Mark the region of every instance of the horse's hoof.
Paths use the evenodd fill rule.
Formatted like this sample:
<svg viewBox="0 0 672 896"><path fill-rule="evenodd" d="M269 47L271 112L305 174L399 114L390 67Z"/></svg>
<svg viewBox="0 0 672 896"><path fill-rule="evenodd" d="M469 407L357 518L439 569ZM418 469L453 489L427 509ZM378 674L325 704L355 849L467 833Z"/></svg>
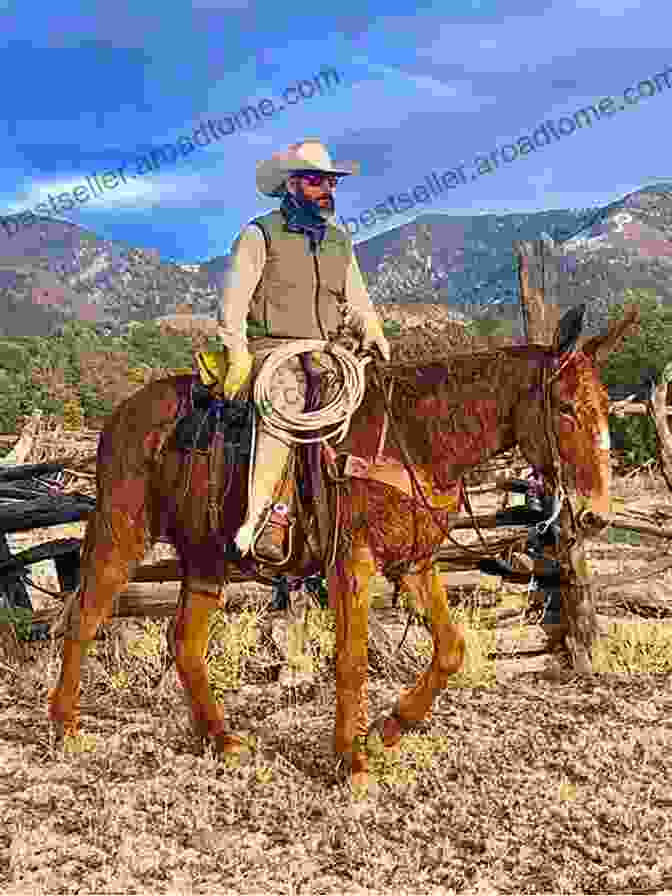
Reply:
<svg viewBox="0 0 672 896"><path fill-rule="evenodd" d="M386 750L392 750L398 746L404 729L401 722L396 715L387 713L378 717L370 726L367 735L367 745L371 746L371 742L377 737L381 740L383 745Z"/></svg>
<svg viewBox="0 0 672 896"><path fill-rule="evenodd" d="M342 786L348 785L355 795L368 792L369 787L368 757L365 755L358 755L353 758L352 754L343 753L338 755L335 774L336 783Z"/></svg>
<svg viewBox="0 0 672 896"><path fill-rule="evenodd" d="M53 740L56 745L60 745L64 744L67 738L77 738L80 732L79 723L74 721L53 720L49 719L49 727Z"/></svg>
<svg viewBox="0 0 672 896"><path fill-rule="evenodd" d="M372 789L368 771L361 771L350 774L350 788L354 797L357 798L363 798L369 795Z"/></svg>
<svg viewBox="0 0 672 896"><path fill-rule="evenodd" d="M209 741L215 753L222 758L231 757L237 757L240 763L247 763L252 759L253 744L249 738L242 738L236 735L228 733L221 733L211 737Z"/></svg>
<svg viewBox="0 0 672 896"><path fill-rule="evenodd" d="M53 720L49 719L48 724L50 737L53 742L58 745L63 743L65 738L65 728L63 722Z"/></svg>
<svg viewBox="0 0 672 896"><path fill-rule="evenodd" d="M62 742L65 737L76 737L79 732L79 713L71 714L71 711L64 711L50 696L48 699L48 708L47 715L50 729L57 742Z"/></svg>

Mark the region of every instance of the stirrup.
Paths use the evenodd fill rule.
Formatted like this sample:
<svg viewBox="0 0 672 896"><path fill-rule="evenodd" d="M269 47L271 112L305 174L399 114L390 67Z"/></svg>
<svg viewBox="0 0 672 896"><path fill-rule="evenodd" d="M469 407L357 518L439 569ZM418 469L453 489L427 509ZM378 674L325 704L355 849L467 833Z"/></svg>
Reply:
<svg viewBox="0 0 672 896"><path fill-rule="evenodd" d="M253 537L250 549L251 555L260 563L270 566L284 566L291 556L293 548L293 538L295 519L289 517L289 507L283 503L272 503ZM256 552L256 544L268 526L279 526L287 530L287 550L285 556L279 560L272 560Z"/></svg>

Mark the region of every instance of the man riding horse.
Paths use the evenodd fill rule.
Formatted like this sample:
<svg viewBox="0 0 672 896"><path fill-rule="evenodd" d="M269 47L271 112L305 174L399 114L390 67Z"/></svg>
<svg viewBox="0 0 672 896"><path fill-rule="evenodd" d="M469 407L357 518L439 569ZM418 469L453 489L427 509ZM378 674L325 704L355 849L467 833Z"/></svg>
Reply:
<svg viewBox="0 0 672 896"><path fill-rule="evenodd" d="M369 296L353 250L350 234L334 223L335 203L332 193L340 178L356 172L356 166L334 165L323 143L310 139L290 146L257 166L257 188L262 195L283 199L280 208L251 221L236 239L232 252L232 265L221 294L220 339L228 351L228 369L220 375L220 389L225 398L234 398L248 379L255 361L255 367L274 349L296 339L333 340L347 308L350 323L360 335L363 350L375 345L385 360L390 360L390 349L379 318ZM284 506L278 503L270 516L264 513L274 495L289 460L290 446L266 429L261 416L257 434L254 467L246 517L233 540L243 556L249 552L254 542L254 553L275 563L284 560ZM298 355L280 365L271 390L271 404L280 411L304 411L306 376ZM310 358L315 369L327 373L332 370L330 358L320 351ZM247 341L247 319L262 327L265 336ZM268 519L261 533L256 533L262 513Z"/></svg>

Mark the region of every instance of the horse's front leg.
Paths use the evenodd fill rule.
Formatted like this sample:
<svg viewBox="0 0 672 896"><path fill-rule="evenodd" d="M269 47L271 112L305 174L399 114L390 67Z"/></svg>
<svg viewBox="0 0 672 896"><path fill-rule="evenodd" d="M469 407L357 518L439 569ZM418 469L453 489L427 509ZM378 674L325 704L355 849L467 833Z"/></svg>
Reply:
<svg viewBox="0 0 672 896"><path fill-rule="evenodd" d="M368 544L361 541L355 544L347 557L338 559L329 578L330 601L336 610L336 692L335 747L336 755L349 771L353 787L368 785L368 759L366 751L366 741L368 721L368 628L369 583L376 570L376 563Z"/></svg>
<svg viewBox="0 0 672 896"><path fill-rule="evenodd" d="M219 604L218 589L206 590L207 583L199 583L197 588L186 579L183 584L174 627L174 652L176 668L190 714L193 732L201 740L210 741L217 752L222 754L239 753L248 749L242 739L226 731L222 711L212 695L208 679L208 672L205 656L208 644L210 614Z"/></svg>
<svg viewBox="0 0 672 896"><path fill-rule="evenodd" d="M378 731L386 748L396 747L403 732L414 727L426 717L436 696L446 688L449 677L459 671L463 664L465 649L464 635L461 628L450 621L447 597L436 566L432 564L429 570L419 574L406 576L402 580L401 586L414 592L416 596L418 609L427 610L432 631L433 653L431 664L420 677L414 687L403 692L391 712L380 717L371 727L371 733Z"/></svg>

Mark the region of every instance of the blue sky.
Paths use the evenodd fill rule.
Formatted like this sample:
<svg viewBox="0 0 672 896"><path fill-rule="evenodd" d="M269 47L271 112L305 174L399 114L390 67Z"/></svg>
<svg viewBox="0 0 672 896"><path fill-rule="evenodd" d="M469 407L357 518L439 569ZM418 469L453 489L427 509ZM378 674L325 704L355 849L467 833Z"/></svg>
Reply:
<svg viewBox="0 0 672 896"><path fill-rule="evenodd" d="M440 174L461 165L475 172L474 159L529 134L543 121L570 117L579 109L611 95L618 102L625 90L670 68L669 86L611 115L475 179L405 213L395 214L355 234L355 242L404 223L423 211L465 214L598 206L659 178L671 179L672 9L668 0L481 0L434 5L340 0L340 15L321 11L324 4L263 4L233 0L113 2L20 3L0 0L0 40L3 64L3 162L0 174L0 215L33 210L41 201L84 184L87 175L115 170L125 162L134 171L137 158L157 146L174 143L209 118L221 119L265 98L280 104L283 91L327 68L337 71L340 83L287 107L251 128L240 129L151 174L137 177L58 216L112 239L160 251L163 258L195 263L226 252L244 222L278 204L255 193L255 164L276 150L309 136L323 139L335 160L358 160L362 175L348 179L337 190L337 216L356 217L391 195L410 190L434 170Z"/></svg>

